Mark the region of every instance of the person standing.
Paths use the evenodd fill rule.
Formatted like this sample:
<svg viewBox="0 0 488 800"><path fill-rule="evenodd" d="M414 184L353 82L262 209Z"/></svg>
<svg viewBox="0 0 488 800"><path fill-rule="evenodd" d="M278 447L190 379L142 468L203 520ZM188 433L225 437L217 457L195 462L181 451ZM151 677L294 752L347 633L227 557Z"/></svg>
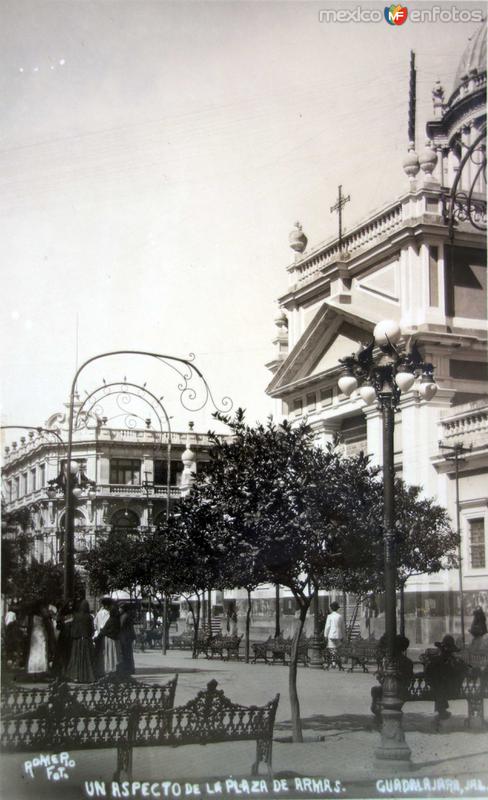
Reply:
<svg viewBox="0 0 488 800"><path fill-rule="evenodd" d="M120 655L121 659L120 666L120 670L123 674L130 675L135 673L135 668L133 652L133 643L136 637L130 604L124 604L121 609L120 624L120 634L119 638L120 644Z"/></svg>
<svg viewBox="0 0 488 800"><path fill-rule="evenodd" d="M110 608L113 601L107 597L102 597L100 601L100 606L94 620L95 668L96 676L101 677L105 674L104 667L104 643L101 631L109 619L110 615Z"/></svg>
<svg viewBox="0 0 488 800"><path fill-rule="evenodd" d="M446 633L441 642L434 642L439 653L429 658L425 668L425 678L430 685L434 696L435 709L440 720L448 719L452 714L448 711L449 704L448 700L456 697L469 667L454 655L460 650L456 645L452 635Z"/></svg>
<svg viewBox="0 0 488 800"><path fill-rule="evenodd" d="M120 614L116 602L110 600L109 616L102 628L98 637L101 641L101 650L103 657L103 675L117 671L121 659L120 654Z"/></svg>
<svg viewBox="0 0 488 800"><path fill-rule="evenodd" d="M44 602L37 602L32 606L29 618L28 633L29 648L27 662L27 672L32 675L43 674L47 674L52 651L52 645L54 637L52 626L47 607Z"/></svg>
<svg viewBox="0 0 488 800"><path fill-rule="evenodd" d="M67 680L82 683L89 683L95 681L94 662L94 647L93 642L94 624L92 616L90 613L89 605L86 600L82 600L79 605L78 610L74 615L70 627L70 634L72 642L70 657L66 672Z"/></svg>
<svg viewBox="0 0 488 800"><path fill-rule="evenodd" d="M470 650L481 651L488 650L488 633L486 621L486 616L481 606L478 606L473 613L473 620L469 632L473 638L469 648Z"/></svg>
<svg viewBox="0 0 488 800"><path fill-rule="evenodd" d="M57 614L56 626L58 633L55 648L55 654L53 664L53 670L56 676L60 678L64 678L70 660L72 644L71 631L71 627L73 620L73 613L74 607L72 601L67 601Z"/></svg>
<svg viewBox="0 0 488 800"><path fill-rule="evenodd" d="M324 636L327 640L327 647L331 650L337 650L345 636L345 629L343 617L338 612L340 607L338 603L334 601L330 605L331 612L328 615L324 630Z"/></svg>

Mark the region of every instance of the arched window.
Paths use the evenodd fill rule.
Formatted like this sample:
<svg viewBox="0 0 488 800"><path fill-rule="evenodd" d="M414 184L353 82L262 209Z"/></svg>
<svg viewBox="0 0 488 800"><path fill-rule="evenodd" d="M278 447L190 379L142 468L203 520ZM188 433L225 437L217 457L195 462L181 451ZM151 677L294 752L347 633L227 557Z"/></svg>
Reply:
<svg viewBox="0 0 488 800"><path fill-rule="evenodd" d="M127 509L120 509L114 513L111 519L111 523L112 531L117 531L126 532L135 531L140 526L140 520L138 516L134 511Z"/></svg>

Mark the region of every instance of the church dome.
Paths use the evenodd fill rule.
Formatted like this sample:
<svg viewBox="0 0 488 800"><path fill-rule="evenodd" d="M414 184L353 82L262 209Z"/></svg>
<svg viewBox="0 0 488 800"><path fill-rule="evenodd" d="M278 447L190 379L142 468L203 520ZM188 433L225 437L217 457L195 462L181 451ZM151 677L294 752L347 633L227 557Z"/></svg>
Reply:
<svg viewBox="0 0 488 800"><path fill-rule="evenodd" d="M478 73L486 72L486 20L484 20L479 27L470 38L464 51L462 56L456 73L453 90L455 92L462 84L465 77L475 70Z"/></svg>

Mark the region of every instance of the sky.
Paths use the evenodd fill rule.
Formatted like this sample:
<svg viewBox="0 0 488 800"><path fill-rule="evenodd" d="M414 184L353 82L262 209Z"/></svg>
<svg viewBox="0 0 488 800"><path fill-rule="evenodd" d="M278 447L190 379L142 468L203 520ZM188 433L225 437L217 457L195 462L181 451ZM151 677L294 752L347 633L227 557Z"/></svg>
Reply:
<svg viewBox="0 0 488 800"><path fill-rule="evenodd" d="M264 365L271 358L277 300L288 286L287 265L293 260L287 237L296 220L301 221L311 247L337 233L337 218L329 214L340 183L352 199L345 209L345 229L401 193L409 186L401 164L407 150L408 69L411 49L415 50L418 76L417 151L424 146L425 120L431 116L431 88L439 78L449 95L459 58L476 23L352 23L319 23L320 9L357 8L355 2L186 2L106 0L1 0L0 89L3 98L0 137L0 233L2 244L2 305L1 320L2 424L40 425L66 402L76 365L101 352L121 349L142 350L184 357L193 352L218 405L224 394L246 409L249 422L265 418L275 407L264 391L271 376ZM180 403L178 374L152 358L123 356L106 359L83 370L79 382L80 393L94 390L103 379L143 382L163 400L176 430L192 418L197 429L213 428L211 401L201 412L184 412ZM485 3L416 3L408 8L486 8ZM384 4L362 0L361 6L383 11Z"/></svg>

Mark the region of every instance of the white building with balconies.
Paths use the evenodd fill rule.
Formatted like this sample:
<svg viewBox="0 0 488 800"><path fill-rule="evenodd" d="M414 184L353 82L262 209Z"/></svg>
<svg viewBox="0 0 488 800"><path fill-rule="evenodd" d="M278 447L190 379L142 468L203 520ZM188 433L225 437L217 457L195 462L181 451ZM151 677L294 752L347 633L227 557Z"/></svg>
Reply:
<svg viewBox="0 0 488 800"><path fill-rule="evenodd" d="M267 365L274 375L266 391L277 401L277 412L293 420L306 419L323 445L338 436L346 453L366 452L375 464L382 464L382 415L376 404L366 405L357 391L347 398L338 387L342 359L370 342L375 325L383 319L393 320L401 326L405 346L415 340L425 361L433 363L438 390L434 399L427 403L415 385L402 396L395 423L395 470L409 484L422 486L424 493L447 507L455 528L457 519L456 487L458 483L461 541L461 569L409 579L406 591L407 633L414 645L433 641L447 631L459 635L461 627L461 588L467 629L473 608L480 604L488 611L488 432L486 230L486 33L484 22L463 53L452 94L446 103L440 83L433 90L433 120L427 124L428 144L417 156L412 144L403 163L407 179L399 196L338 237L310 249L300 224L289 237L295 260L287 267L289 286L279 299L273 357ZM458 462L458 482L451 451L438 444L461 444L468 450ZM380 635L383 623L380 616L377 628Z"/></svg>

